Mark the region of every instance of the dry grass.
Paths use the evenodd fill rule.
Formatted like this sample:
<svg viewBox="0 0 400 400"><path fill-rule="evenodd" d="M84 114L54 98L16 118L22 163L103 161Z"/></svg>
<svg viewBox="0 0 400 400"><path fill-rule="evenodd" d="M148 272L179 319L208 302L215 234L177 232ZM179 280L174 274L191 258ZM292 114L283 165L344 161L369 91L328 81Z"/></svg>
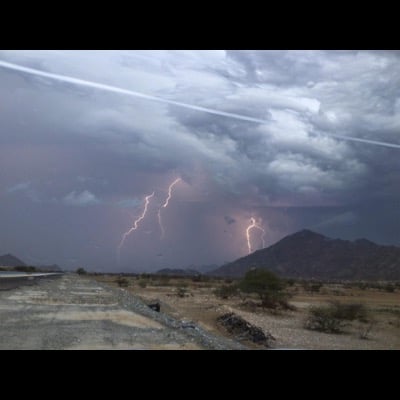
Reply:
<svg viewBox="0 0 400 400"><path fill-rule="evenodd" d="M276 337L275 347L282 348L323 349L400 349L400 290L398 286L394 292L373 288L360 289L357 285L324 284L317 293L308 292L302 284L296 283L288 288L291 294L290 304L295 306L296 310L273 312L263 310L259 307L244 306L244 298L236 297L225 299L218 298L214 293L217 288L231 283L229 281L210 279L197 281L193 278L147 277L126 277L129 283L126 289L148 302L161 301L161 311L180 319L188 319L194 321L206 329L218 335L229 336L227 332L215 322L218 316L228 312L234 312ZM347 324L343 334L330 334L306 330L304 326L310 307L326 305L333 301L338 301L345 304L362 304L368 309L368 322L352 321ZM96 279L117 286L116 276L98 275ZM256 298L247 297L247 304L255 304ZM184 288L185 296L179 288ZM257 349L257 344L251 346ZM145 286L139 282L146 282Z"/></svg>

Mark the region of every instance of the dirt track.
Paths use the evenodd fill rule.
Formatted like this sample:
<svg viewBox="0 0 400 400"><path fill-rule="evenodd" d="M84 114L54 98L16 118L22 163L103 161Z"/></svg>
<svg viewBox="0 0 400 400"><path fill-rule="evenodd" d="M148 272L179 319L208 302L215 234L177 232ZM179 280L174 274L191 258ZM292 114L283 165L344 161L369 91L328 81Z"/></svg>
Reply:
<svg viewBox="0 0 400 400"><path fill-rule="evenodd" d="M42 279L29 286L24 285L12 290L0 290L0 349L243 349L243 346L235 342L214 336L190 321L177 320L162 313L158 313L150 309L141 301L124 290L108 286L85 277L69 274L61 277Z"/></svg>

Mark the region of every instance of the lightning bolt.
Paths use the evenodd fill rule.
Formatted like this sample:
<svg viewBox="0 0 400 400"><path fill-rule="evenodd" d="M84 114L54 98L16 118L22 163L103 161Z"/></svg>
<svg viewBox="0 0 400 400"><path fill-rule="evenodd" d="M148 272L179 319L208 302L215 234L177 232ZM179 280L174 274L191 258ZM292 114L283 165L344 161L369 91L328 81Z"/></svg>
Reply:
<svg viewBox="0 0 400 400"><path fill-rule="evenodd" d="M158 211L158 219L161 232L161 239L164 237L165 233L165 229L162 222L161 211L162 208L167 208L170 200L172 197L172 190L175 185L183 179L180 178L178 178L170 184L168 190L168 195L166 199L164 204L161 205Z"/></svg>
<svg viewBox="0 0 400 400"><path fill-rule="evenodd" d="M262 233L261 239L263 244L263 249L265 246L265 231L256 221L254 217L250 218L251 224L247 227L246 231L246 235L248 248L248 254L250 254L252 253L252 249L250 235L250 231L254 228L258 229L263 232Z"/></svg>
<svg viewBox="0 0 400 400"><path fill-rule="evenodd" d="M122 235L121 241L119 244L117 249L118 259L119 261L121 248L122 248L127 237L128 236L139 227L139 222L143 220L147 212L148 207L150 200L154 195L154 191L152 194L145 197L145 203L143 212L134 222L133 226L127 231Z"/></svg>
<svg viewBox="0 0 400 400"><path fill-rule="evenodd" d="M158 219L161 232L161 238L162 240L165 234L165 230L164 227L162 223L161 212L161 206L158 210Z"/></svg>

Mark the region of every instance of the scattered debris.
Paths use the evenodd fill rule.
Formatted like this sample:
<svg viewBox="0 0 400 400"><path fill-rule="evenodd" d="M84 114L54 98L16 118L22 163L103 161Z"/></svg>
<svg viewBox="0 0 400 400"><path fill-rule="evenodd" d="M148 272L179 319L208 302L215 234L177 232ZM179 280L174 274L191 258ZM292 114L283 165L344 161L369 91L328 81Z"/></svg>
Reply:
<svg viewBox="0 0 400 400"><path fill-rule="evenodd" d="M224 326L227 330L231 334L235 335L237 340L248 340L258 344L262 344L267 347L271 347L271 341L276 339L269 333L265 334L262 329L249 323L241 317L233 313L227 313L217 318L217 322Z"/></svg>
<svg viewBox="0 0 400 400"><path fill-rule="evenodd" d="M181 328L186 329L197 329L197 326L191 321L182 320L180 326Z"/></svg>
<svg viewBox="0 0 400 400"><path fill-rule="evenodd" d="M160 304L159 302L155 302L157 303L148 304L148 307L157 312L160 312Z"/></svg>

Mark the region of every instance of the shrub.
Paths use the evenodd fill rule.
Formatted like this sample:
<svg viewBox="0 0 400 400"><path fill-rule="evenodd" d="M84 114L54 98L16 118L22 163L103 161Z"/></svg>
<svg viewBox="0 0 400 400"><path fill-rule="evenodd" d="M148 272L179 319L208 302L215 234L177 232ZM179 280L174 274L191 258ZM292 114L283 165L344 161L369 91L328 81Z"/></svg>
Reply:
<svg viewBox="0 0 400 400"><path fill-rule="evenodd" d="M138 285L142 288L146 288L147 284L146 280L145 279L141 279L140 281L139 279Z"/></svg>
<svg viewBox="0 0 400 400"><path fill-rule="evenodd" d="M310 291L313 295L313 293L318 293L323 285L322 283L312 283L310 286Z"/></svg>
<svg viewBox="0 0 400 400"><path fill-rule="evenodd" d="M359 338L363 340L367 340L370 338L369 336L372 329L375 324L375 321L371 321L368 325L361 328L359 334Z"/></svg>
<svg viewBox="0 0 400 400"><path fill-rule="evenodd" d="M314 330L327 333L340 333L346 324L340 319L336 318L335 313L333 308L329 307L312 307L309 311L309 316L305 324L305 328L310 330Z"/></svg>
<svg viewBox="0 0 400 400"><path fill-rule="evenodd" d="M286 308L288 295L284 290L286 286L284 281L280 279L276 274L264 269L253 269L248 271L242 281L240 281L239 286L240 290L245 293L254 293L258 295L261 301L262 307L275 309L281 306Z"/></svg>
<svg viewBox="0 0 400 400"><path fill-rule="evenodd" d="M192 282L208 282L212 279L210 277L205 275L199 274L200 275L196 275L192 277Z"/></svg>
<svg viewBox="0 0 400 400"><path fill-rule="evenodd" d="M304 328L329 333L341 333L346 325L346 321L352 321L357 319L364 322L367 322L367 311L364 305L355 303L345 304L337 302L331 302L328 306L316 307L312 307L309 311L309 315Z"/></svg>
<svg viewBox="0 0 400 400"><path fill-rule="evenodd" d="M177 296L181 298L184 298L187 294L188 291L187 290L184 286L180 285L182 286L177 287L176 292Z"/></svg>
<svg viewBox="0 0 400 400"><path fill-rule="evenodd" d="M393 293L395 291L396 287L392 284L389 284L385 285L384 289L386 292Z"/></svg>
<svg viewBox="0 0 400 400"><path fill-rule="evenodd" d="M118 277L115 281L118 285L120 287L128 287L129 285L129 280L124 277Z"/></svg>
<svg viewBox="0 0 400 400"><path fill-rule="evenodd" d="M227 299L234 296L238 294L238 289L237 285L222 285L214 290L214 293L216 297L223 299Z"/></svg>
<svg viewBox="0 0 400 400"><path fill-rule="evenodd" d="M335 317L339 319L352 321L354 320L367 321L367 311L366 307L362 304L356 303L348 303L348 304L336 302L332 302L331 304L334 309L335 313Z"/></svg>
<svg viewBox="0 0 400 400"><path fill-rule="evenodd" d="M83 268L78 268L76 271L77 274L82 275L86 275L87 273L87 271Z"/></svg>

